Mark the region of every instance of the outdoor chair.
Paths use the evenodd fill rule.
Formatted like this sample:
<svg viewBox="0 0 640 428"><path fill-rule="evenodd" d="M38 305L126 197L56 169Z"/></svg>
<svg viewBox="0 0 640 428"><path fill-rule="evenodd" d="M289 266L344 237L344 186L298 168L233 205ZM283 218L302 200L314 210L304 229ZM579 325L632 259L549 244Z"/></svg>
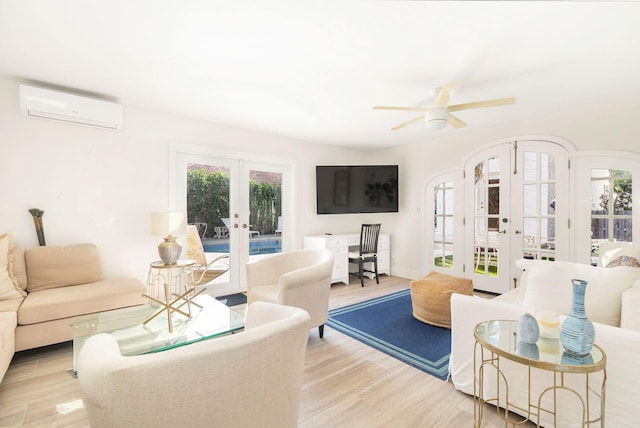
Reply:
<svg viewBox="0 0 640 428"><path fill-rule="evenodd" d="M193 268L194 281L195 285L201 285L206 284L228 271L229 267L228 260L230 255L226 253L220 254L216 252L211 260L207 260L206 254L201 240L196 227L190 224L187 228L187 259L194 260L196 263Z"/></svg>

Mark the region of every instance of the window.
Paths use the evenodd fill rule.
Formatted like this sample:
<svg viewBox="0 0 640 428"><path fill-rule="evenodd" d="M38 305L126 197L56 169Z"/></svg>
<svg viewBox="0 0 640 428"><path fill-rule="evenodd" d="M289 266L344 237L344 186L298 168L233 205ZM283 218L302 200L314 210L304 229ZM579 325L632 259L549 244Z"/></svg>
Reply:
<svg viewBox="0 0 640 428"><path fill-rule="evenodd" d="M453 269L454 265L453 241L454 237L454 185L453 181L445 181L434 187L434 234L433 238L434 246L434 266L438 266L444 268Z"/></svg>
<svg viewBox="0 0 640 428"><path fill-rule="evenodd" d="M591 169L591 235L592 239L591 252L592 263L597 260L599 249L599 241L604 240L632 242L632 174L628 171L613 169Z"/></svg>

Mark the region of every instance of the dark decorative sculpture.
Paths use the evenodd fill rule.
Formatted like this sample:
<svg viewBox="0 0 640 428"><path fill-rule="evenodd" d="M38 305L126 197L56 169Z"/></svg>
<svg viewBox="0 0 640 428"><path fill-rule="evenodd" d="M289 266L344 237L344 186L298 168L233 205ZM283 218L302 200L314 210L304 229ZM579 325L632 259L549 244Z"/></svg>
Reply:
<svg viewBox="0 0 640 428"><path fill-rule="evenodd" d="M33 208L28 210L33 217L34 223L38 240L40 246L45 246L45 240L43 228L42 218L44 211L37 208Z"/></svg>

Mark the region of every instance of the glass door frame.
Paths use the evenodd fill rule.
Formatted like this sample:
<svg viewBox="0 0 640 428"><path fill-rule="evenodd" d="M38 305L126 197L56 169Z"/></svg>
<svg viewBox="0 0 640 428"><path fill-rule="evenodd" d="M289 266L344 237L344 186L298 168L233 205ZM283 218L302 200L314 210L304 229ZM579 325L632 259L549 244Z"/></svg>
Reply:
<svg viewBox="0 0 640 428"><path fill-rule="evenodd" d="M510 245L511 227L510 196L511 186L511 144L500 144L481 151L468 158L465 163L465 201L471 201L471 205L465 208L465 276L473 280L474 288L495 293L504 293L510 289L509 278ZM477 166L481 163L487 161L487 169L491 159L497 159L498 171L498 185L490 182L497 179L487 176L487 184L480 187L476 186ZM489 190L498 187L498 212L489 212ZM478 221L484 221L486 228L486 236L477 236L476 226ZM489 275L488 264L495 259L497 275ZM483 260L485 275L476 274L476 268L479 264L479 259ZM478 192L486 189L481 196L480 206L476 206ZM493 228L489 229L490 223L494 223Z"/></svg>
<svg viewBox="0 0 640 428"><path fill-rule="evenodd" d="M271 156L237 151L229 151L206 146L169 142L169 209L186 212L186 168L179 163L185 160L221 165L230 168L230 197L229 214L232 221L239 220L239 228L249 223L248 207L249 197L249 168L262 167L282 174L282 215L283 219L282 244L282 252L291 250L295 239L294 233L296 220L294 179L295 173L295 161ZM234 233L229 233L231 254L230 261L230 282L216 285L216 295L240 292L246 290L246 273L244 267L249 260L249 233ZM233 218L235 213L240 213L238 218ZM246 219L240 215L244 210Z"/></svg>
<svg viewBox="0 0 640 428"><path fill-rule="evenodd" d="M570 148L565 145L545 139L523 138L494 144L486 147L466 159L465 164L465 201L475 201L474 177L475 165L482 160L501 155L500 188L500 209L497 239L499 249L498 264L498 278L475 274L475 236L474 209L465 208L465 276L474 280L474 288L492 292L503 293L518 286L521 270L515 266L515 260L523 258L523 220L525 216L523 205L524 192L523 184L532 184L523 180L524 168L524 152L548 153L554 157L555 173L553 182L555 186L555 194L558 199L553 217L555 221L555 242L553 252L553 260L568 260L570 255L570 238L571 232L569 222L572 204L572 196L569 191L572 180L569 167Z"/></svg>

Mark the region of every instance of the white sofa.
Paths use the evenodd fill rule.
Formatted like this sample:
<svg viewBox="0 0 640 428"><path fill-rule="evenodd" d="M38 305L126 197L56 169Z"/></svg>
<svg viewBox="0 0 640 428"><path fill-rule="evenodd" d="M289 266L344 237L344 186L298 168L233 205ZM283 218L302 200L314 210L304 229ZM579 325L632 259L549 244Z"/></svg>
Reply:
<svg viewBox="0 0 640 428"><path fill-rule="evenodd" d="M594 324L596 332L595 341L607 354L605 416L606 426L618 427L640 427L640 413L636 407L640 400L640 365L637 360L640 355L640 269L629 267L606 268L567 262L523 260L518 260L517 265L524 269L520 287L493 299L456 294L452 295L451 303L452 321L452 344L450 360L450 375L455 388L467 394L474 394L474 327L481 321L503 319L517 320L524 312L535 313L535 309L549 309L558 312L562 321L570 310L572 299L571 277L589 281L586 291L585 305L587 316ZM523 406L527 403L526 391L527 373L523 366L501 359L501 368L509 380L509 402ZM569 415L577 408L574 404L567 404L561 409L563 413L557 423L558 427L579 426L575 414ZM538 396L543 386L548 386L549 374L535 369L531 379L534 396ZM541 421L542 426L553 426L553 422L544 416ZM485 378L485 385L494 385L496 381ZM484 376L493 376L487 371Z"/></svg>

